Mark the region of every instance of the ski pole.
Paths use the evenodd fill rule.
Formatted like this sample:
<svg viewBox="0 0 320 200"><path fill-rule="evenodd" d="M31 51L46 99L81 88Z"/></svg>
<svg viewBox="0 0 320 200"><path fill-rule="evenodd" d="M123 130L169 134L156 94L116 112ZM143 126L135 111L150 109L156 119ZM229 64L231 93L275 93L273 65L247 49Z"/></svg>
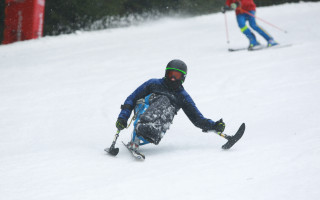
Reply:
<svg viewBox="0 0 320 200"><path fill-rule="evenodd" d="M117 140L119 136L120 130L118 129L116 134L115 135L114 139L111 146L109 147L111 148L106 148L105 151L112 155L116 156L119 152L119 148L115 148L115 145Z"/></svg>
<svg viewBox="0 0 320 200"><path fill-rule="evenodd" d="M229 36L228 25L227 21L227 17L226 13L224 13L225 23L226 35L227 43L229 44L230 43Z"/></svg>
<svg viewBox="0 0 320 200"><path fill-rule="evenodd" d="M241 12L242 11L247 14L251 16L264 22L267 24L268 24L273 27L285 33L289 33L287 31L282 29L275 25L270 23L270 22L267 21L258 17L257 17L251 13L241 8Z"/></svg>

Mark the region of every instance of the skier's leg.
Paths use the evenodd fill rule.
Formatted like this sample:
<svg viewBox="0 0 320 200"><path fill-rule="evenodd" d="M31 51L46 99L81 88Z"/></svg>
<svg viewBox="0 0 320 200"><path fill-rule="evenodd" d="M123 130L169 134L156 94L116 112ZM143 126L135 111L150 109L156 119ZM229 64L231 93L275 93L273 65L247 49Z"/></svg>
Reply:
<svg viewBox="0 0 320 200"><path fill-rule="evenodd" d="M128 145L128 147L134 150L137 150L139 148L140 142L140 138L137 136L135 131L133 131L132 135L131 140Z"/></svg>
<svg viewBox="0 0 320 200"><path fill-rule="evenodd" d="M142 114L148 109L149 105L149 99L151 95L149 95L144 98L145 99L139 99L136 103L136 105L134 111L135 114L134 129L132 133L131 140L128 145L131 149L138 149L140 144L141 145L147 144L150 143L143 138L136 135L136 127L139 121Z"/></svg>
<svg viewBox="0 0 320 200"><path fill-rule="evenodd" d="M250 46L254 46L260 44L257 41L255 36L248 27L247 28L246 21L247 17L246 14L239 14L238 16L237 14L237 19L238 25L242 33L249 39L250 45Z"/></svg>
<svg viewBox="0 0 320 200"><path fill-rule="evenodd" d="M248 20L251 28L255 30L257 32L268 42L268 46L273 46L278 44L273 40L273 39L271 35L261 27L257 25L256 21L254 15L255 17L255 11L251 11L249 12L253 15L248 15Z"/></svg>
<svg viewBox="0 0 320 200"><path fill-rule="evenodd" d="M145 140L150 143L159 144L159 143L162 138L164 134L159 127L162 126L158 123L143 123L139 122L135 130L139 138L143 138Z"/></svg>
<svg viewBox="0 0 320 200"><path fill-rule="evenodd" d="M165 133L169 128L174 116L176 112L174 107L172 106L168 97L161 95L157 95L159 96L155 97L150 106L146 111L146 112L142 114L138 123L135 129L137 136L141 137L148 141L149 142L158 145Z"/></svg>

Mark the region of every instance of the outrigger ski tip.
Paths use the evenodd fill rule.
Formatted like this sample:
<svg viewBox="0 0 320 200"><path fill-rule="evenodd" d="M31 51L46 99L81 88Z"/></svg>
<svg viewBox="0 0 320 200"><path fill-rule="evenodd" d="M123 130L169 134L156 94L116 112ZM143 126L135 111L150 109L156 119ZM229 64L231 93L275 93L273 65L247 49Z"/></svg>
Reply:
<svg viewBox="0 0 320 200"><path fill-rule="evenodd" d="M229 149L239 140L240 140L244 133L245 129L245 123L242 123L238 130L234 136L229 136L229 138L227 138L228 142L222 146L222 149L226 149L225 150Z"/></svg>
<svg viewBox="0 0 320 200"><path fill-rule="evenodd" d="M119 148L105 148L104 151L105 151L109 154L115 156L119 153Z"/></svg>

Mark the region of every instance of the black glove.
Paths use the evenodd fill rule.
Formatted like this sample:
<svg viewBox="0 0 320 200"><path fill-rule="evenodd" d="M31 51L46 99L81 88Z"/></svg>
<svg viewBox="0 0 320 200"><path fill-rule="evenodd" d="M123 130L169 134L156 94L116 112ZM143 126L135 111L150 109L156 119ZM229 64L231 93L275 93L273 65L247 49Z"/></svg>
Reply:
<svg viewBox="0 0 320 200"><path fill-rule="evenodd" d="M118 130L122 130L127 127L127 120L120 118L119 117L116 123L116 126Z"/></svg>
<svg viewBox="0 0 320 200"><path fill-rule="evenodd" d="M213 127L213 130L217 132L221 132L222 133L223 132L225 128L225 124L221 118L220 120L215 123Z"/></svg>
<svg viewBox="0 0 320 200"><path fill-rule="evenodd" d="M229 10L229 7L227 6L222 6L221 8L221 12L224 13L228 10Z"/></svg>

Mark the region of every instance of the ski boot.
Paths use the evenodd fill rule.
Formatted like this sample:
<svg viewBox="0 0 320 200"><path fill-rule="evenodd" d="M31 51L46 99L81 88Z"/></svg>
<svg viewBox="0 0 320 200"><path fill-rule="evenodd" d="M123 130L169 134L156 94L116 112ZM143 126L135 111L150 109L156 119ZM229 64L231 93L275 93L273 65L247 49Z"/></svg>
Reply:
<svg viewBox="0 0 320 200"><path fill-rule="evenodd" d="M134 138L135 139L132 139L129 143L128 141L127 147L130 149L134 151L138 151L139 150L139 146L140 140L136 135Z"/></svg>
<svg viewBox="0 0 320 200"><path fill-rule="evenodd" d="M267 47L270 47L275 46L280 44L276 42L275 43L274 39L270 39L268 42Z"/></svg>
<svg viewBox="0 0 320 200"><path fill-rule="evenodd" d="M248 48L249 51L253 50L257 50L262 48L262 45L257 41L251 41Z"/></svg>

